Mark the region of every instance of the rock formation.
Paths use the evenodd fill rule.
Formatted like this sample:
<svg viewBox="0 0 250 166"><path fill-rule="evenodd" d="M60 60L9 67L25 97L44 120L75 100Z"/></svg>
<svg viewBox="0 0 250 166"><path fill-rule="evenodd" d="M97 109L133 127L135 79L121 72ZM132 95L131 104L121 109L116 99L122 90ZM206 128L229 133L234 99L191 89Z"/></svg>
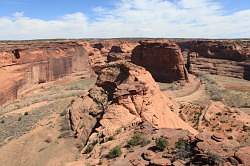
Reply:
<svg viewBox="0 0 250 166"><path fill-rule="evenodd" d="M29 41L25 42L18 42L0 43L0 78L1 82L3 82L0 86L0 105L11 99L17 98L19 92L33 84L38 84L57 79L75 72L85 71L88 75L91 70L89 65L87 53L80 45L75 42L69 41L62 42L38 41Z"/></svg>
<svg viewBox="0 0 250 166"><path fill-rule="evenodd" d="M84 47L85 49L87 45L87 49L90 50L90 59L91 63L94 68L98 68L98 67L106 64L106 63L118 60L126 60L126 61L131 59L131 54L132 50L139 44L135 41L117 40L96 40L98 41L93 40L88 43L85 42Z"/></svg>
<svg viewBox="0 0 250 166"><path fill-rule="evenodd" d="M184 121L189 123L193 127L199 131L209 133L215 133L219 135L223 138L227 138L237 143L237 145L250 145L250 140L249 138L250 134L249 130L250 126L250 116L240 110L231 108L226 106L220 102L213 102L210 104L208 104L207 108L202 108L201 106L189 104L184 104L180 110L180 116ZM219 140L215 138L217 141Z"/></svg>
<svg viewBox="0 0 250 166"><path fill-rule="evenodd" d="M195 130L180 119L172 110L177 109L175 103L162 93L150 74L145 69L128 62L119 61L107 64L107 65L98 71L98 76L96 86L90 90L88 95L83 97L74 102L69 109L70 119L73 128L78 135L85 135L82 137L87 138L94 130L100 132L105 136L111 136L118 130L135 126L142 122L147 122L157 128L179 128L190 131L191 133L196 134L196 130ZM91 122L89 123L86 119L90 119ZM88 129L90 128L94 129L91 131ZM90 123L92 127L88 127ZM83 143L87 143L85 139Z"/></svg>
<svg viewBox="0 0 250 166"><path fill-rule="evenodd" d="M131 53L132 51L138 44L137 40L130 40L122 39L124 40L115 39L111 39L109 40L96 40L90 41L91 46L94 48L101 50L103 52L108 52L125 53Z"/></svg>
<svg viewBox="0 0 250 166"><path fill-rule="evenodd" d="M190 72L196 73L202 71L207 73L226 76L233 77L250 80L250 46L249 42L239 41L221 41L201 40L196 41L184 41L178 42L179 46L181 47L186 60L187 66Z"/></svg>
<svg viewBox="0 0 250 166"><path fill-rule="evenodd" d="M162 41L158 40L160 41L144 41L140 42L140 45L135 48L132 53L131 61L136 64L144 67L151 73L155 80L159 81L160 82L170 82L180 80L188 80L188 74L186 70L184 60L182 55L181 50L174 42L168 41Z"/></svg>

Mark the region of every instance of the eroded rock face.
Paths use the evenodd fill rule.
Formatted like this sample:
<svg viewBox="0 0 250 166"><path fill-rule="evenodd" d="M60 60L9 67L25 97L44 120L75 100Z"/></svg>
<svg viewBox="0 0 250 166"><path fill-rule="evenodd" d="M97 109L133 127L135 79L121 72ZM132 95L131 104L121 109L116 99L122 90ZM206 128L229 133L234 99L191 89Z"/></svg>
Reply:
<svg viewBox="0 0 250 166"><path fill-rule="evenodd" d="M201 71L213 74L226 76L244 79L250 80L250 46L249 42L245 41L220 41L203 40L199 41L182 41L177 43L181 47L187 62L187 66L190 72L196 73Z"/></svg>
<svg viewBox="0 0 250 166"><path fill-rule="evenodd" d="M99 121L102 117L104 113L105 105L107 105L107 100L108 98L106 93L102 88L96 87L90 90L88 95L78 98L72 102L72 104L68 107L68 111L71 129L75 132L75 136L79 138L83 144L86 144L90 135L92 134L99 123Z"/></svg>
<svg viewBox="0 0 250 166"><path fill-rule="evenodd" d="M183 49L187 49L193 52L197 52L200 56L208 58L219 59L225 59L235 61L243 61L247 60L250 56L250 51L249 44L246 42L240 41L229 41L231 40L225 41L212 41L206 40L208 41L197 40L199 41L193 41L181 42L179 43L181 48Z"/></svg>
<svg viewBox="0 0 250 166"><path fill-rule="evenodd" d="M140 123L145 121L149 123L154 127L159 128L180 128L189 131L194 134L198 132L195 130L179 118L172 110L177 109L175 103L162 93L150 74L143 68L128 62L119 61L108 64L97 72L98 76L96 84L96 88L103 89L100 91L96 91L96 95L91 95L91 89L89 95L83 98L83 102L89 100L85 105L84 103L80 109L83 115L87 110L88 114L93 115L92 107L95 111L103 115L99 118L95 118L97 119L95 131L97 131L105 136L110 136L114 134L119 130L123 128L124 129L136 126ZM72 119L80 119L80 121L84 121L84 118L79 118L79 113L76 109L71 109L70 112ZM95 96L103 96L102 100L108 102L102 102L102 107L97 107L95 106L98 100ZM101 93L102 91L106 92L106 96ZM79 125L73 124L74 127ZM77 122L79 124L85 122ZM92 108L90 109L84 109L86 108Z"/></svg>
<svg viewBox="0 0 250 166"><path fill-rule="evenodd" d="M216 134L211 138L218 142L222 142L227 139L234 141L242 145L250 145L250 138L249 140L250 132L250 116L243 112L238 109L227 107L223 103L219 102L212 102L207 104L206 108L202 108L201 106L190 104L183 104L180 112L180 116L193 127L199 131L208 133L212 133Z"/></svg>
<svg viewBox="0 0 250 166"><path fill-rule="evenodd" d="M81 42L81 43L89 52L90 61L92 66L93 66L94 70L99 67L104 65L110 62L121 60L129 61L131 58L131 53L134 48L139 44L137 43L139 42L135 41L117 40L119 39L115 40L95 40L88 42Z"/></svg>
<svg viewBox="0 0 250 166"><path fill-rule="evenodd" d="M178 80L188 80L188 75L186 71L185 66L184 60L182 55L181 50L174 42L168 41L163 41L165 40L161 41L146 41L140 42L140 45L138 46L133 50L132 55L131 61L136 64L144 67L148 70L157 81L164 82L170 82Z"/></svg>
<svg viewBox="0 0 250 166"><path fill-rule="evenodd" d="M112 39L108 40L90 41L92 47L101 50L103 52L108 52L125 53L131 53L134 48L138 45L138 42L135 40L127 40Z"/></svg>
<svg viewBox="0 0 250 166"><path fill-rule="evenodd" d="M94 70L100 66L102 66L106 64L107 62L107 57L106 53L107 54L105 49L101 43L97 43L96 45L94 44L90 45L92 44L88 42L79 41L81 42L77 42L87 51L89 61L92 68Z"/></svg>
<svg viewBox="0 0 250 166"><path fill-rule="evenodd" d="M91 70L88 58L87 53L83 47L78 44L74 42L67 41L63 42L35 41L28 41L26 42L0 43L0 78L1 82L3 82L0 86L0 104L2 104L9 100L17 98L19 92L33 84L37 84L58 79L74 72L83 72L85 71L88 76Z"/></svg>

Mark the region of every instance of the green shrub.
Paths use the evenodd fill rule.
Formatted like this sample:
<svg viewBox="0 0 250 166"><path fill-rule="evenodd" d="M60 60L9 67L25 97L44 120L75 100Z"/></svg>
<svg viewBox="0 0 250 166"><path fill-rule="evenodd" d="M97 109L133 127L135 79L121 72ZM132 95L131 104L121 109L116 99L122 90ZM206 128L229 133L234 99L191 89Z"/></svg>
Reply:
<svg viewBox="0 0 250 166"><path fill-rule="evenodd" d="M177 158L182 159L188 158L190 157L192 153L191 150L191 146L190 144L187 140L181 139L177 141L175 145L176 149L176 154Z"/></svg>
<svg viewBox="0 0 250 166"><path fill-rule="evenodd" d="M61 117L66 116L67 112L66 108L65 110L64 108L63 112L60 113L60 116L63 116Z"/></svg>
<svg viewBox="0 0 250 166"><path fill-rule="evenodd" d="M135 133L133 137L127 142L128 146L131 147L141 145L139 146L143 147L149 144L150 142L150 140L146 139L144 135L141 133Z"/></svg>
<svg viewBox="0 0 250 166"><path fill-rule="evenodd" d="M210 153L206 154L208 155L207 163L210 165L223 165L224 161L223 158L218 155Z"/></svg>
<svg viewBox="0 0 250 166"><path fill-rule="evenodd" d="M185 148L189 145L188 141L187 141L183 139L179 139L176 143L177 144L175 144L177 149L187 149Z"/></svg>
<svg viewBox="0 0 250 166"><path fill-rule="evenodd" d="M157 138L155 141L156 146L157 150L161 151L165 151L164 150L167 146L168 145L168 141L164 138Z"/></svg>
<svg viewBox="0 0 250 166"><path fill-rule="evenodd" d="M113 136L109 136L106 140L106 142L108 142L114 140L114 137Z"/></svg>
<svg viewBox="0 0 250 166"><path fill-rule="evenodd" d="M90 145L87 145L86 150L85 148L84 154L88 154L88 153L92 152L92 151L94 147L92 144L88 144Z"/></svg>
<svg viewBox="0 0 250 166"><path fill-rule="evenodd" d="M108 155L108 158L112 159L117 157L121 156L122 153L121 148L120 146L117 146L112 149L110 151Z"/></svg>
<svg viewBox="0 0 250 166"><path fill-rule="evenodd" d="M196 112L194 115L195 126L198 127L198 125L200 118L202 114L201 112Z"/></svg>
<svg viewBox="0 0 250 166"><path fill-rule="evenodd" d="M92 151L97 143L98 143L96 140L95 142L88 144L86 148L85 149L84 154L88 154L88 153L92 152Z"/></svg>

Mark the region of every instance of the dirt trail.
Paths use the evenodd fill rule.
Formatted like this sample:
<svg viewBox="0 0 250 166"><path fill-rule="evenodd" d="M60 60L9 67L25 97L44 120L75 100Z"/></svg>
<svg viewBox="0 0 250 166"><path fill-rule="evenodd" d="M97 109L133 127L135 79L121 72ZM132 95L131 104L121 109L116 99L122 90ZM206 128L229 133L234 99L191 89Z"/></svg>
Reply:
<svg viewBox="0 0 250 166"><path fill-rule="evenodd" d="M201 99L201 97L206 97L207 93L206 95L205 87L204 85L200 85L202 86L198 86L200 87L194 91L195 92L189 94L185 96L179 97L176 98L177 101L182 102L189 102L196 101Z"/></svg>
<svg viewBox="0 0 250 166"><path fill-rule="evenodd" d="M201 98L206 98L207 94L206 93L205 86L201 83L199 79L194 76L191 75L190 82L185 85L185 86L180 89L176 90L166 90L165 92L172 97L175 98L176 101L183 102L191 102L199 100L201 100Z"/></svg>

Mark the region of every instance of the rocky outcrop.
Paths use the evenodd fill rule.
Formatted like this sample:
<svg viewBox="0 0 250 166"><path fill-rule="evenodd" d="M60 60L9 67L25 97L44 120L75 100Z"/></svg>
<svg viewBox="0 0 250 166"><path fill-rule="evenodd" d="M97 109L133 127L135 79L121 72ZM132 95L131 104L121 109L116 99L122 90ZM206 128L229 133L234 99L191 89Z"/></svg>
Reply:
<svg viewBox="0 0 250 166"><path fill-rule="evenodd" d="M119 40L93 40L88 42L84 41L78 41L79 44L83 46L86 51L87 51L89 56L89 60L91 65L94 70L98 70L99 67L103 66L109 62L115 61L118 60L127 60L131 58L131 53L133 49L137 44L137 42L130 42Z"/></svg>
<svg viewBox="0 0 250 166"><path fill-rule="evenodd" d="M92 44L88 42L84 41L78 41L78 45L79 43L87 52L89 61L92 68L92 69L96 70L96 68L100 67L98 66L102 66L106 64L107 62L107 57L105 49L103 51L102 48L103 48L101 43L99 43L98 43L96 47L95 44ZM100 44L100 46L98 45Z"/></svg>
<svg viewBox="0 0 250 166"><path fill-rule="evenodd" d="M192 104L182 104L180 111L180 117L186 122L199 131L210 133L215 133L219 135L224 138L229 138L227 139L233 140L239 144L244 145L250 145L250 138L249 140L250 132L250 116L243 112L238 109L234 109L226 106L220 102L212 102L205 107L201 106ZM219 142L220 138L215 136L216 137L212 137Z"/></svg>
<svg viewBox="0 0 250 166"><path fill-rule="evenodd" d="M186 60L188 70L193 73L197 73L201 71L208 73L238 78L250 80L250 43L246 41L219 41L201 40L196 41L186 41L178 42L179 46L181 47Z"/></svg>
<svg viewBox="0 0 250 166"><path fill-rule="evenodd" d="M132 51L138 44L137 40L130 40L122 39L124 40L115 39L111 39L109 40L94 40L90 41L91 46L94 48L101 50L103 52L108 52L125 53L131 53Z"/></svg>
<svg viewBox="0 0 250 166"><path fill-rule="evenodd" d="M80 98L75 99L72 103L68 108L69 119L71 128L74 132L75 136L81 140L81 143L86 144L90 136L98 126L99 125L99 121L102 117L104 112L105 106L106 104L107 106L107 100L108 98L106 92L101 88L95 87L89 91L89 94Z"/></svg>
<svg viewBox="0 0 250 166"><path fill-rule="evenodd" d="M170 82L180 80L188 80L188 74L186 70L184 60L182 55L181 50L174 42L164 40L160 41L144 41L140 42L140 45L135 48L132 53L131 61L136 64L144 67L151 73L155 80L159 81L160 82Z"/></svg>
<svg viewBox="0 0 250 166"><path fill-rule="evenodd" d="M91 63L94 68L97 68L106 64L107 63L115 61L120 60L130 61L131 57L131 53L134 48L138 45L138 41L120 40L116 39L118 40L95 40L91 41L88 43L85 42L84 47L88 46L87 47L89 51L90 49L90 59Z"/></svg>
<svg viewBox="0 0 250 166"><path fill-rule="evenodd" d="M31 85L36 84L52 81L75 72L85 72L87 74L91 73L91 70L89 64L87 52L85 50L82 46L74 42L68 41L57 42L43 41L28 41L24 42L16 42L0 43L0 80L4 83L0 85L0 105L11 99L17 98L19 92L25 89Z"/></svg>
<svg viewBox="0 0 250 166"><path fill-rule="evenodd" d="M201 133L195 136L186 131L178 129L157 129L146 123L142 123L132 129L128 129L113 136L113 140L105 141L93 145L93 149L86 154L83 155L84 163L90 163L94 165L112 165L110 166L126 165L130 166L137 165L157 165L161 166L172 165L176 166L195 165L209 165L213 166L222 165L248 165L249 161L249 147L241 147L236 141L225 138L218 134L208 133ZM110 158L109 155L110 150L117 146L120 147L121 155L116 156L116 158ZM161 140L160 144L156 143Z"/></svg>
<svg viewBox="0 0 250 166"><path fill-rule="evenodd" d="M112 46L112 47L109 52L107 58L107 62L112 62L120 60L126 61L130 61L131 59L131 53L133 49L134 49L137 44L133 43L135 44L129 43L131 44L127 43L124 43L120 45L116 45Z"/></svg>
<svg viewBox="0 0 250 166"><path fill-rule="evenodd" d="M70 118L73 128L78 133L87 136L91 133L85 132L84 125L79 125L84 123L85 119L95 119L91 121L96 123L94 131L97 131L105 136L110 136L114 134L119 130L129 128L137 125L142 122L147 122L157 128L181 128L189 131L194 134L198 133L178 117L172 110L174 109L178 109L173 101L162 93L150 74L145 69L128 62L119 61L112 63L110 63L103 67L97 72L98 76L95 88L91 89L88 95L82 98L82 104L76 104L82 106L78 109L74 109L74 102L72 109L69 110Z"/></svg>

